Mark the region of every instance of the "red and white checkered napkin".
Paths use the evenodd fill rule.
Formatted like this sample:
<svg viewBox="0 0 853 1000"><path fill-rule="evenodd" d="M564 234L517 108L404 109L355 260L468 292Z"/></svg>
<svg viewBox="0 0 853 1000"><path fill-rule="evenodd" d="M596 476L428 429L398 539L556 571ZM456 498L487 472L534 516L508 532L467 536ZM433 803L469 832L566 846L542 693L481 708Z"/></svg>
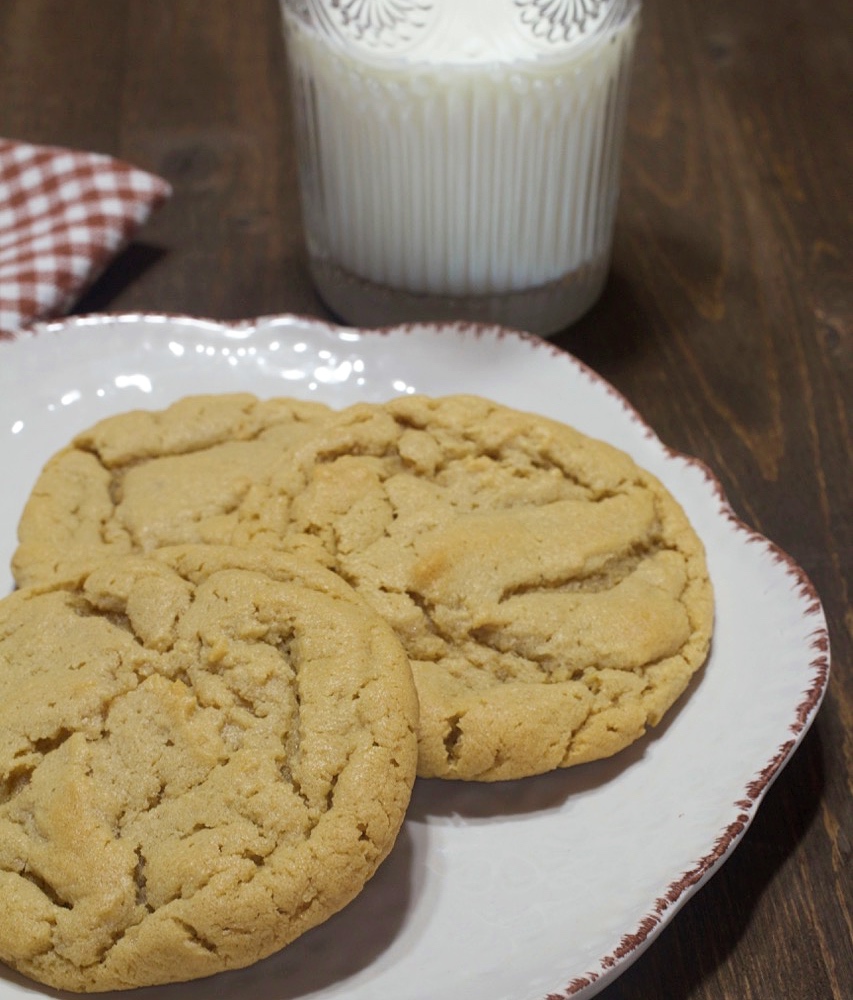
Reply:
<svg viewBox="0 0 853 1000"><path fill-rule="evenodd" d="M104 155L22 143L0 138L0 337L14 334L36 321L65 312L147 220L153 210L172 194L169 184L158 177Z"/></svg>

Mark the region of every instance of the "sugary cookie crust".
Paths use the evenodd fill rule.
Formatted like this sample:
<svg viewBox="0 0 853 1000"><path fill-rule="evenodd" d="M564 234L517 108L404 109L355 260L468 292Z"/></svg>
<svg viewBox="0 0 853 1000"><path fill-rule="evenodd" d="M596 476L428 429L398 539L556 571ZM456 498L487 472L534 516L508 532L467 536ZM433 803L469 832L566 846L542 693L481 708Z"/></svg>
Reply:
<svg viewBox="0 0 853 1000"><path fill-rule="evenodd" d="M19 542L11 567L19 587L70 576L106 557L148 551L165 545L228 542L238 506L248 502L283 456L333 412L323 404L282 398L261 400L248 393L185 397L162 411L131 411L106 419L80 434L46 464L26 505L18 528Z"/></svg>
<svg viewBox="0 0 853 1000"><path fill-rule="evenodd" d="M339 578L315 565L264 553L188 546L161 550L155 558L131 557L112 559L77 583L23 589L0 602L0 960L59 990L100 991L185 980L244 966L270 954L342 907L358 892L390 849L402 822L415 774L417 703L407 659L390 629Z"/></svg>
<svg viewBox="0 0 853 1000"><path fill-rule="evenodd" d="M410 656L421 703L419 775L491 781L519 777L607 756L629 745L660 720L707 657L712 627L713 601L702 545L679 506L661 484L623 453L561 424L473 397L430 398L413 396L378 405L356 405L325 425L272 480L273 497L287 496L287 544L325 561L390 621ZM276 544L276 536L250 517L240 523L245 544Z"/></svg>

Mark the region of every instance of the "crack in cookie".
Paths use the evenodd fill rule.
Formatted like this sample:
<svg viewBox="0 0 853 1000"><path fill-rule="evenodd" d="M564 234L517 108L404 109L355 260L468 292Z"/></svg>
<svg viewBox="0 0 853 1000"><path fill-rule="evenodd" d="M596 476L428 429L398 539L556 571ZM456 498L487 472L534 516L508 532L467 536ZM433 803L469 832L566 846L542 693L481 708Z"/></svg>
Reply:
<svg viewBox="0 0 853 1000"><path fill-rule="evenodd" d="M332 413L324 404L286 399L260 400L247 393L186 397L162 411L134 411L106 419L76 437L70 446L53 456L42 471L24 511L19 526L19 546L13 558L13 572L20 587L76 574L104 557L149 551L168 544L229 542L238 510L249 506L259 484L266 481L289 450L307 438Z"/></svg>

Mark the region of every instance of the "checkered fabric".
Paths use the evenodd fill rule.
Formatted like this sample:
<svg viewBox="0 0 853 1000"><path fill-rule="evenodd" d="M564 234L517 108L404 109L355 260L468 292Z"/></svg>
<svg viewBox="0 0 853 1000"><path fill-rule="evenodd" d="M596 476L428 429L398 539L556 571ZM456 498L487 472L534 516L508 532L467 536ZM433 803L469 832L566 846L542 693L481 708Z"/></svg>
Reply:
<svg viewBox="0 0 853 1000"><path fill-rule="evenodd" d="M170 194L172 188L162 179L107 156L53 147L37 146L0 138L0 336L12 336L36 321L64 313Z"/></svg>

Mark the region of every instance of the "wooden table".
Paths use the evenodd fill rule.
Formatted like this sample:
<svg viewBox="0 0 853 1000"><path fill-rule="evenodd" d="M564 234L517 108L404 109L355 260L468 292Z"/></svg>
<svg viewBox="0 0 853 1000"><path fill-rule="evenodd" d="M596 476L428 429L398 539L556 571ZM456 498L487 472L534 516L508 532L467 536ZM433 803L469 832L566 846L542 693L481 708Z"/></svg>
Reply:
<svg viewBox="0 0 853 1000"><path fill-rule="evenodd" d="M747 1000L840 1000L853 995L851 884L851 757L853 733L850 668L851 455L851 81L853 20L847 0L683 3L647 0L632 97L613 273L600 302L579 324L554 339L622 390L669 446L700 457L717 472L737 513L793 556L814 581L829 614L834 671L823 708L800 749L777 780L735 854L629 970L602 994L608 1000ZM0 135L109 153L163 175L174 185L175 195L79 304L77 311L168 311L230 319L289 311L328 317L309 281L301 239L286 75L277 4L269 0L0 0Z"/></svg>

